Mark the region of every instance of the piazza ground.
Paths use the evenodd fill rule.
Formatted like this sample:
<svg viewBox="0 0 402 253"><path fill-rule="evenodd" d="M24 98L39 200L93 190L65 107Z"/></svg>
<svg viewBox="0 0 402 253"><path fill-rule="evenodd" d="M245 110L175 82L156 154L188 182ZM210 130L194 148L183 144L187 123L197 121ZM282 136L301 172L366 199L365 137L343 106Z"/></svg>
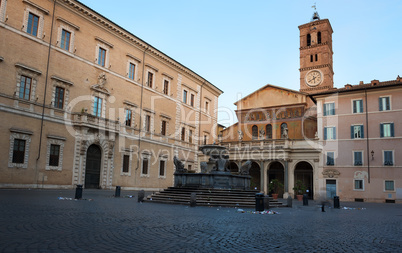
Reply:
<svg viewBox="0 0 402 253"><path fill-rule="evenodd" d="M84 200L68 200L74 197L75 190L25 190L1 189L0 194L0 252L7 252L402 252L402 204L392 204L341 202L341 206L356 209L337 209L329 208L323 213L316 202L310 201L308 206L303 206L295 200L292 208L281 208L273 209L281 214L271 215L251 214L252 209L244 209L245 213L238 212L237 208L211 207L192 207L180 205L169 205L146 202L138 204L135 192L121 191L121 198L113 198L114 191L100 190L84 190L83 195Z"/></svg>

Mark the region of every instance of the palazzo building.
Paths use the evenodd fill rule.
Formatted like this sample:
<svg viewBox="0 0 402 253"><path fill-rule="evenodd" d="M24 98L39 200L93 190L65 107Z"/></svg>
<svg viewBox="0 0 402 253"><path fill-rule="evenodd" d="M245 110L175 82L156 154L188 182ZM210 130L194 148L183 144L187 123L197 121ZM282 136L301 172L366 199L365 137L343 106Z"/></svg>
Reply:
<svg viewBox="0 0 402 253"><path fill-rule="evenodd" d="M341 200L352 201L402 202L402 176L401 163L398 159L402 154L398 148L402 143L401 120L402 78L384 82L374 80L367 84L347 85L343 88L334 88L332 37L333 30L328 19L320 19L317 11L310 22L299 26L300 36L300 91L295 91L269 84L236 102L238 123L221 131L220 143L228 148L230 159L229 169L234 173L240 173L245 161L251 161L250 175L252 176L252 186L268 195L270 180L277 179L285 185L278 195L284 197L296 195L293 188L299 179L306 187L308 196L315 199L331 199L337 195Z"/></svg>
<svg viewBox="0 0 402 253"><path fill-rule="evenodd" d="M198 145L208 143L214 143L216 134L218 97L223 92L207 80L196 73L90 8L76 0L0 0L0 140L0 187L72 188L81 183L86 188L112 188L118 185L125 189L159 190L173 185L173 157L177 156L190 171L198 169Z"/></svg>
<svg viewBox="0 0 402 253"><path fill-rule="evenodd" d="M402 169L401 162L402 152L401 148L402 142L402 79L398 76L396 80L381 82L373 79L370 83L361 83L357 85L346 85L342 88L312 95L317 104L319 146L322 147L322 154L320 158L320 167L324 169L319 175L320 186L330 199L337 194L341 199L351 201L394 202L402 202Z"/></svg>

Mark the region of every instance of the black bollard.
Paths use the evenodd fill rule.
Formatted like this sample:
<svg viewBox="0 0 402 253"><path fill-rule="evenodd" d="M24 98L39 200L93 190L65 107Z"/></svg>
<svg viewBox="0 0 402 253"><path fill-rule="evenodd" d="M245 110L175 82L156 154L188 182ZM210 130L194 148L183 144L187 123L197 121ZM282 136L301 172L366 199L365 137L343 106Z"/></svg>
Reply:
<svg viewBox="0 0 402 253"><path fill-rule="evenodd" d="M323 200L321 208L322 212L325 212L325 203Z"/></svg>
<svg viewBox="0 0 402 253"><path fill-rule="evenodd" d="M144 190L140 190L138 193L138 202L143 202L143 200L145 196L145 191Z"/></svg>
<svg viewBox="0 0 402 253"><path fill-rule="evenodd" d="M308 206L308 195L307 194L303 194L303 206Z"/></svg>
<svg viewBox="0 0 402 253"><path fill-rule="evenodd" d="M338 208L339 210L340 206L340 203L339 196L334 196L334 208Z"/></svg>
<svg viewBox="0 0 402 253"><path fill-rule="evenodd" d="M195 207L196 205L196 193L194 192L192 192L190 198L190 207Z"/></svg>
<svg viewBox="0 0 402 253"><path fill-rule="evenodd" d="M115 195L115 197L120 197L121 186L120 188L120 186L116 186Z"/></svg>
<svg viewBox="0 0 402 253"><path fill-rule="evenodd" d="M292 202L293 200L291 196L289 195L287 199L287 207L293 208L292 207Z"/></svg>
<svg viewBox="0 0 402 253"><path fill-rule="evenodd" d="M82 199L83 188L82 187L84 186L80 185L77 185L75 193L75 199Z"/></svg>

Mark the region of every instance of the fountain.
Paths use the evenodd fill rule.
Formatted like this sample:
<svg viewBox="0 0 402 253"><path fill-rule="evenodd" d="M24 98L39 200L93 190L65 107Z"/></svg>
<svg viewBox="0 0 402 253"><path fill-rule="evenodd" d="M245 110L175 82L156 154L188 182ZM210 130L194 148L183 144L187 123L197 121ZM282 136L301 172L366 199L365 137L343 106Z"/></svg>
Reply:
<svg viewBox="0 0 402 253"><path fill-rule="evenodd" d="M250 190L250 181L249 170L251 166L251 162L247 162L241 167L240 172L241 175L235 175L231 173L227 166L229 161L229 156L226 148L218 145L204 145L198 149L205 155L210 157L208 162L200 162L201 169L201 173L188 173L181 162L177 157L174 157L174 163L176 168L174 184L175 187L209 188L210 189L229 189Z"/></svg>

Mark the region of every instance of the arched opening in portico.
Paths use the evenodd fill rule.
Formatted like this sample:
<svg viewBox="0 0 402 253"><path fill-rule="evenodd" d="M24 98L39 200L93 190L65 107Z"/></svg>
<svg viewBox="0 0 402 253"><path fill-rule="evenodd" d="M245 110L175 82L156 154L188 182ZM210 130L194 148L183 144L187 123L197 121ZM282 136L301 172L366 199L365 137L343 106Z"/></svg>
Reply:
<svg viewBox="0 0 402 253"><path fill-rule="evenodd" d="M249 171L249 175L251 176L250 188L252 189L261 190L261 177L260 173L261 171L260 167L257 162L252 162L251 167Z"/></svg>
<svg viewBox="0 0 402 253"><path fill-rule="evenodd" d="M272 180L277 179L280 183L284 184L284 168L283 164L277 161L274 161L276 162L272 162L269 166L268 172L268 184L267 189L269 189L269 184ZM281 198L283 197L284 190L283 186L279 191L280 192L269 191L269 195L273 194L271 193L275 193L279 194L278 197Z"/></svg>
<svg viewBox="0 0 402 253"><path fill-rule="evenodd" d="M297 162L294 172L294 182L296 182L299 180L302 182L307 189L307 194L309 199L313 199L314 194L313 191L313 168L310 163L303 161L298 163Z"/></svg>
<svg viewBox="0 0 402 253"><path fill-rule="evenodd" d="M231 161L230 163L229 161L228 168L229 169L231 173L236 174L240 173L239 172L239 168L237 164L235 162Z"/></svg>

